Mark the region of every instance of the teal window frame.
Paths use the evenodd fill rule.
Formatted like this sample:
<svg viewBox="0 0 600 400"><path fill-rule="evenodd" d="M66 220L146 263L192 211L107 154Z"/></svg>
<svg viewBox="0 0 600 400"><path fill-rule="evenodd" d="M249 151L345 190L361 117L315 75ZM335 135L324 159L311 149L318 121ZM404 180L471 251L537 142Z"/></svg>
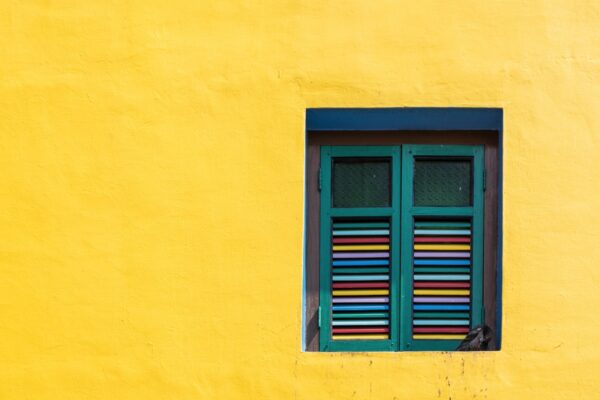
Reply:
<svg viewBox="0 0 600 400"><path fill-rule="evenodd" d="M482 145L406 145L388 146L321 146L321 161L320 258L320 282L319 295L320 315L319 346L321 351L453 351L461 341L452 339L416 340L412 339L413 241L413 223L415 217L459 217L471 219L472 229L471 316L470 328L475 327L483 322L483 283L484 165L484 150ZM390 238L390 331L388 340L332 340L331 333L331 220L337 217L388 217L391 223ZM391 159L391 207L353 208L333 208L332 203L332 159L342 157L385 157ZM473 162L472 205L465 207L413 207L413 191L414 159L418 157L470 158Z"/></svg>

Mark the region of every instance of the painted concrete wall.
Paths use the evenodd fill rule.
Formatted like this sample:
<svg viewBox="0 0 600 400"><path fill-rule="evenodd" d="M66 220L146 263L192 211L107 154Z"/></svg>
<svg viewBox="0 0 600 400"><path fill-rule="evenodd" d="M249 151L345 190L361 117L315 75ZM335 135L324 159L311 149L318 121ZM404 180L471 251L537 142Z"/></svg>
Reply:
<svg viewBox="0 0 600 400"><path fill-rule="evenodd" d="M596 1L170 1L7 0L0 6L0 342L0 399L20 399L543 399L600 398L600 247L600 4ZM500 352L479 354L313 354L300 352L303 213L304 108L322 106L491 106L505 109L504 349Z"/></svg>

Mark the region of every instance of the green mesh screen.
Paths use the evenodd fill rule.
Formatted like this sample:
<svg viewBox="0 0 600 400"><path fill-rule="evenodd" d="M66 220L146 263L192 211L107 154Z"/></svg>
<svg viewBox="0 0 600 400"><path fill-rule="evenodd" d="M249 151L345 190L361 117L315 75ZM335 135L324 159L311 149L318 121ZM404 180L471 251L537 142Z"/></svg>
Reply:
<svg viewBox="0 0 600 400"><path fill-rule="evenodd" d="M334 159L333 166L333 207L386 207L390 205L390 161L385 159L377 158L373 159L357 158Z"/></svg>
<svg viewBox="0 0 600 400"><path fill-rule="evenodd" d="M415 162L414 175L414 206L471 206L472 164L470 160L427 159L417 159Z"/></svg>

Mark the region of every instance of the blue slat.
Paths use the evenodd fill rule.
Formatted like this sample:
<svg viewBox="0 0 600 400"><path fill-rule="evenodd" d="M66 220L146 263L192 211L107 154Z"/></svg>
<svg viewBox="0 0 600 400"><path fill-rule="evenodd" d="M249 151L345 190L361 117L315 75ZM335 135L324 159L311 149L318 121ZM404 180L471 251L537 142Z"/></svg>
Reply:
<svg viewBox="0 0 600 400"><path fill-rule="evenodd" d="M385 326L389 325L389 321L387 320L351 320L347 321L345 320L343 321L333 321L332 324L334 326L355 326L353 325L360 326Z"/></svg>
<svg viewBox="0 0 600 400"><path fill-rule="evenodd" d="M376 311L389 310L389 305L333 305L332 308L333 311Z"/></svg>

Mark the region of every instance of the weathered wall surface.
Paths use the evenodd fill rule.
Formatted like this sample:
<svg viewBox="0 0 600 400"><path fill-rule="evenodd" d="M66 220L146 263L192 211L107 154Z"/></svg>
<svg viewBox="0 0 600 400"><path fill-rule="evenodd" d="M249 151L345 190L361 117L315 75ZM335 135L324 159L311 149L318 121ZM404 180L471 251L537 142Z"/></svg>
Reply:
<svg viewBox="0 0 600 400"><path fill-rule="evenodd" d="M595 1L182 1L6 0L0 8L0 348L0 399L25 399L531 399L600 398L600 263L600 4ZM304 108L323 106L491 106L505 109L504 339L502 352L479 354L314 354L300 352L301 322L304 129Z"/></svg>

